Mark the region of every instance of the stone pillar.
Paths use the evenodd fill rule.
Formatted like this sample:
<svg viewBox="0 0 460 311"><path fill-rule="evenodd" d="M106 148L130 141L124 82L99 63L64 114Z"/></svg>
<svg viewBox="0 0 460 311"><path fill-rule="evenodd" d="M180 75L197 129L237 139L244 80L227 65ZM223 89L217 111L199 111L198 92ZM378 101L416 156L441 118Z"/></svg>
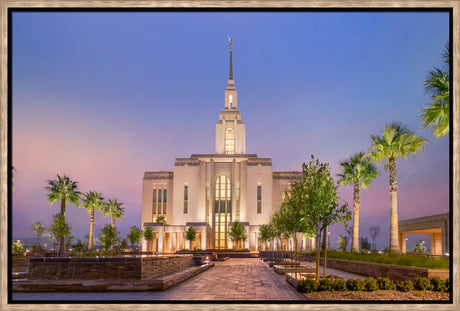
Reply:
<svg viewBox="0 0 460 311"><path fill-rule="evenodd" d="M207 248L207 230L206 226L203 226L201 230L201 248L202 250L206 250Z"/></svg>
<svg viewBox="0 0 460 311"><path fill-rule="evenodd" d="M399 233L399 237L400 241L401 249L400 248L401 253L406 253L406 234L404 233Z"/></svg>
<svg viewBox="0 0 460 311"><path fill-rule="evenodd" d="M215 176L214 161L212 158L210 161L210 207L211 227L211 248L215 249L215 217L214 213L215 199Z"/></svg>
<svg viewBox="0 0 460 311"><path fill-rule="evenodd" d="M255 232L255 251L258 252L259 250L258 246L259 246L258 236L258 232Z"/></svg>
<svg viewBox="0 0 460 311"><path fill-rule="evenodd" d="M164 245L165 237L164 226L159 226L158 233L158 252L163 253L164 251Z"/></svg>
<svg viewBox="0 0 460 311"><path fill-rule="evenodd" d="M250 247L249 240L251 239L248 237L244 243L244 247L245 249L249 249ZM249 226L245 226L246 232L249 232L249 228L250 230Z"/></svg>

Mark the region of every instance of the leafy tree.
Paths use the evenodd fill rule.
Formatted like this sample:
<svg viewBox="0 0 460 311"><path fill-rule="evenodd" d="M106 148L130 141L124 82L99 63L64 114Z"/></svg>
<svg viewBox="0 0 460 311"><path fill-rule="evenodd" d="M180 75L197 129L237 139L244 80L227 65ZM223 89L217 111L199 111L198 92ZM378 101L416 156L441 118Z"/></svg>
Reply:
<svg viewBox="0 0 460 311"><path fill-rule="evenodd" d="M17 254L24 253L25 249L24 244L19 240L18 240L12 243L12 252L13 254Z"/></svg>
<svg viewBox="0 0 460 311"><path fill-rule="evenodd" d="M95 214L95 210L102 211L104 206L103 198L101 193L98 193L94 191L90 191L84 195L84 198L82 199L83 203L80 207L85 208L90 215L90 226L88 242L88 250L92 251L94 247L94 234Z"/></svg>
<svg viewBox="0 0 460 311"><path fill-rule="evenodd" d="M156 220L157 223L166 223L166 219L165 216L158 216Z"/></svg>
<svg viewBox="0 0 460 311"><path fill-rule="evenodd" d="M433 133L436 138L440 138L448 135L449 131L450 83L449 63L450 59L449 44L447 43L442 54L443 62L444 63L442 68L435 68L429 72L429 76L425 79L424 84L426 92L431 95L431 104L428 104L426 108L421 109L420 120L422 121L422 125L424 129L430 126L433 128Z"/></svg>
<svg viewBox="0 0 460 311"><path fill-rule="evenodd" d="M192 245L194 241L198 239L198 235L195 229L191 226L190 226L185 233L185 239L189 241L190 241L190 249L192 249ZM195 248L196 250L196 247Z"/></svg>
<svg viewBox="0 0 460 311"><path fill-rule="evenodd" d="M339 238L337 242L338 246L341 251L346 251L347 246L348 244L349 238L346 236L339 235Z"/></svg>
<svg viewBox="0 0 460 311"><path fill-rule="evenodd" d="M34 221L36 222L32 223L30 227L35 235L36 240L35 245L37 247L40 249L41 249L40 239L46 232L47 231L46 226L39 221Z"/></svg>
<svg viewBox="0 0 460 311"><path fill-rule="evenodd" d="M121 242L119 248L120 246L120 249L124 251L127 247L128 245L128 243L126 239L123 239Z"/></svg>
<svg viewBox="0 0 460 311"><path fill-rule="evenodd" d="M85 249L85 245L83 243L80 239L77 239L77 243L73 245L73 248L77 251L83 251Z"/></svg>
<svg viewBox="0 0 460 311"><path fill-rule="evenodd" d="M360 199L360 189L367 189L375 178L379 175L379 171L371 158L362 152L354 155L347 161L340 163L343 173L336 176L340 177L338 184L341 186L351 184L353 185L353 200L354 204L353 215L353 228L352 247L352 251L359 252L358 238L359 234L359 221Z"/></svg>
<svg viewBox="0 0 460 311"><path fill-rule="evenodd" d="M68 250L72 243L75 239L75 237L71 235L69 235L66 240L67 240L66 247L67 251Z"/></svg>
<svg viewBox="0 0 460 311"><path fill-rule="evenodd" d="M337 222L345 222L351 219L351 213L348 211L346 203L339 207L338 200L337 189L334 180L331 175L328 163L320 163L312 154L311 161L307 164L303 163L302 167L303 177L301 181L294 183L290 195L296 197L301 208L300 219L303 223L303 228L309 232L314 232L317 239L316 278L319 282L320 246L321 233L329 226ZM324 272L326 273L327 248L326 247L324 259Z"/></svg>
<svg viewBox="0 0 460 311"><path fill-rule="evenodd" d="M360 246L360 250L361 248L362 252L367 252L371 250L371 246L370 242L369 242L367 237L360 237L359 240Z"/></svg>
<svg viewBox="0 0 460 311"><path fill-rule="evenodd" d="M389 189L391 200L390 223L390 244L389 248L390 254L400 254L400 250L398 236L398 220L397 197L397 181L396 160L399 158L407 159L409 155L415 155L419 150L423 151L424 147L428 140L415 134L407 128L398 123L389 123L385 128L381 136L370 135L373 142L369 148L370 150L369 155L378 163L386 160L384 168L389 171Z"/></svg>
<svg viewBox="0 0 460 311"><path fill-rule="evenodd" d="M56 240L61 240L59 239L65 238L70 235L71 230L71 226L67 223L64 216L60 214L57 214L53 215L53 222L49 230L50 233L54 236ZM65 249L60 247L59 250L59 256L63 256L62 255Z"/></svg>
<svg viewBox="0 0 460 311"><path fill-rule="evenodd" d="M146 226L144 227L143 236L147 242L147 251L152 251L152 242L154 241L155 237L155 233L152 226Z"/></svg>
<svg viewBox="0 0 460 311"><path fill-rule="evenodd" d="M375 240L376 238L379 234L380 230L380 226L376 225L369 227L369 231L372 239L372 250L375 251Z"/></svg>
<svg viewBox="0 0 460 311"><path fill-rule="evenodd" d="M99 240L106 251L110 249L111 250L113 250L113 246L117 243L118 243L120 239L119 236L119 232L115 229L117 228L110 226L112 225L105 224L107 225L104 225L101 231Z"/></svg>
<svg viewBox="0 0 460 311"><path fill-rule="evenodd" d="M50 192L45 196L48 200L50 205L59 200L61 204L60 209L60 213L64 218L64 222L66 219L66 206L67 202L74 203L78 208L79 196L81 194L78 190L78 181L73 181L65 175L61 177L58 173L57 175L57 179L52 180L48 180L49 186L44 188ZM59 252L60 254L64 251L65 247L65 237L61 237L59 241Z"/></svg>
<svg viewBox="0 0 460 311"><path fill-rule="evenodd" d="M415 249L414 247L413 252L420 254L424 254L425 253L427 249L425 245L425 241L423 241L419 240L416 244Z"/></svg>
<svg viewBox="0 0 460 311"><path fill-rule="evenodd" d="M266 243L270 241L273 237L273 231L272 224L265 224L261 226L259 230L259 238L262 243L264 243L266 250Z"/></svg>
<svg viewBox="0 0 460 311"><path fill-rule="evenodd" d="M132 251L134 252L134 244L139 242L141 237L141 230L136 226L132 226L128 229L130 229L130 231L128 235L127 234L127 238L130 242L132 247Z"/></svg>
<svg viewBox="0 0 460 311"><path fill-rule="evenodd" d="M235 220L233 224L230 228L228 235L232 241L236 243L236 248L233 249L241 249L240 241L244 241L243 242L247 240L247 233L243 223L242 223L237 220Z"/></svg>

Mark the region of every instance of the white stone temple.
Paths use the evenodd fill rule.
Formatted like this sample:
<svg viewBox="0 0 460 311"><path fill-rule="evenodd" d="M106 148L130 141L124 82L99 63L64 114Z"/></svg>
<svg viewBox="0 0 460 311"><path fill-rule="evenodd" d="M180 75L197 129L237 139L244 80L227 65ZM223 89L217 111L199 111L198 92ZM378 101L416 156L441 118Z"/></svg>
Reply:
<svg viewBox="0 0 460 311"><path fill-rule="evenodd" d="M142 202L142 227L152 226L157 237L148 250L146 241L141 241L142 250L155 251L162 253L169 253L190 248L190 243L185 238L185 231L191 226L197 231L199 238L194 244L195 249L225 249L234 247L228 236L229 228L236 219L244 224L248 237L243 246L251 251L263 250L263 245L259 242L258 235L259 227L270 222L271 218L281 205L283 189L289 189L291 182L302 177L302 173L297 171L273 171L271 158L260 158L255 154L246 154L246 128L238 107L237 92L233 78L232 53L232 43L230 39L230 67L223 108L219 115L215 130L215 153L207 154L193 154L188 158L176 158L173 171L145 172L143 179ZM165 223L156 222L159 216L164 216ZM304 238L305 246L312 242ZM288 248L292 248L292 243L286 243Z"/></svg>

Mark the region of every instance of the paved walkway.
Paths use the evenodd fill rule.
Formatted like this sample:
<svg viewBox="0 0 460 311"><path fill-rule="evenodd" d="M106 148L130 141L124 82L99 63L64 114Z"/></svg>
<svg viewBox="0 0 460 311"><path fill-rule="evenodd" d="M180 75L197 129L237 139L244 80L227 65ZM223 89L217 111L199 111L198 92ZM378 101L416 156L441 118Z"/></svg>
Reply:
<svg viewBox="0 0 460 311"><path fill-rule="evenodd" d="M267 264L255 258L233 258L226 261L216 263L216 266L198 275L187 280L173 288L162 292L115 292L93 293L13 293L13 300L73 300L77 301L88 300L115 300L119 301L140 300L182 300L186 301L193 300L284 300L304 300L303 296L297 293L285 280L285 275L278 275L267 266Z"/></svg>

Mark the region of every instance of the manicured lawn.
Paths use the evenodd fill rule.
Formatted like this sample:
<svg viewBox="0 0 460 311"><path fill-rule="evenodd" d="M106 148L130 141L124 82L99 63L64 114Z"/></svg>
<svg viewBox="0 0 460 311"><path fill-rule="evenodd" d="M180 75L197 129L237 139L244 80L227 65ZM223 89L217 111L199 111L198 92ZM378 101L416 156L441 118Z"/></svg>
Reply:
<svg viewBox="0 0 460 311"><path fill-rule="evenodd" d="M381 263L425 268L436 269L449 269L449 259L445 257L430 257L418 255L390 255L371 253L372 254L359 253L336 251L328 251L327 256L329 258L351 260L363 261Z"/></svg>

